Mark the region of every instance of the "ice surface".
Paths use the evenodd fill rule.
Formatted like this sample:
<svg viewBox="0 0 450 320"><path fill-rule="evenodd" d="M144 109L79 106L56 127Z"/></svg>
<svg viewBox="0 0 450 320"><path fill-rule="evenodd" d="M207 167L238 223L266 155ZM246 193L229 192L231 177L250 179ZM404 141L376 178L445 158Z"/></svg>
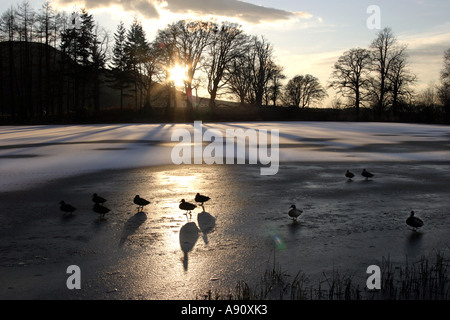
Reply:
<svg viewBox="0 0 450 320"><path fill-rule="evenodd" d="M313 286L335 269L352 275L364 288L367 266L382 264L382 259L388 257L394 263L403 263L406 256L410 262L449 248L448 226L450 222L448 189L449 173L448 169L450 128L445 126L383 123L288 122L257 122L253 123L203 123L203 129L279 129L280 169L276 176L260 176L258 165L225 165L217 166L199 165L150 167L173 163L170 155L174 145L170 138L175 129L193 130L193 124L146 124L0 127L0 262L0 298L135 299L187 299L201 297L209 290L228 290L241 280L257 285L268 266L273 268L275 261L293 278L299 270L305 272ZM73 264L82 267L84 291L74 292L65 288L67 266ZM190 221L178 207L180 199L192 202L198 191L212 197L203 208L197 207ZM98 222L92 210L91 194L97 192L108 199L105 205L113 211L104 222ZM405 222L411 209L425 221L424 229L413 233ZM73 218L62 218L58 203L64 199L78 208ZM132 200L137 193L152 202L140 215ZM287 214L292 203L304 211L298 223L293 223ZM360 176L364 164L376 177L367 181ZM343 176L348 168L357 176L350 182ZM46 188L29 188L47 182Z"/></svg>
<svg viewBox="0 0 450 320"><path fill-rule="evenodd" d="M170 140L175 129L185 128L193 132L193 124L115 124L113 125L76 125L6 126L0 127L0 191L20 189L51 180L100 170L130 168L167 164L172 164L171 153L174 143ZM342 161L346 162L381 161L446 161L450 159L450 150L449 146L450 130L449 126L390 123L303 122L250 122L248 123L203 123L203 130L216 129L225 134L225 129L278 129L280 133L280 162L303 161Z"/></svg>

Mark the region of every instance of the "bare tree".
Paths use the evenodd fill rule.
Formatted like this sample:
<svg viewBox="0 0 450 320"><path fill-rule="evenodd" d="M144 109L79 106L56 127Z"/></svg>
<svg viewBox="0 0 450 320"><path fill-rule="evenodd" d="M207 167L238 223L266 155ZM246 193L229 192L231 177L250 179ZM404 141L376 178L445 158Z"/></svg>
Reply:
<svg viewBox="0 0 450 320"><path fill-rule="evenodd" d="M11 8L7 9L2 15L0 19L0 30L2 34L2 41L6 40L7 41L14 41L16 33L15 32L17 29L17 25L15 11L12 6Z"/></svg>
<svg viewBox="0 0 450 320"><path fill-rule="evenodd" d="M20 84L19 105L21 109L21 118L33 117L35 112L33 94L33 69L32 64L33 54L32 50L33 30L35 23L36 13L27 0L25 0L17 6L16 13L17 28L19 36L19 41L23 43L19 47L19 60Z"/></svg>
<svg viewBox="0 0 450 320"><path fill-rule="evenodd" d="M252 74L252 88L251 97L250 101L254 104L259 107L262 105L264 94L274 66L273 59L273 48L271 44L263 37L259 38L255 36L253 39L249 57L253 67Z"/></svg>
<svg viewBox="0 0 450 320"><path fill-rule="evenodd" d="M241 54L236 57L232 62L228 70L227 86L232 94L236 95L242 105L247 103L260 107L264 99L267 95L269 88L269 81L272 79L279 68L273 61L273 47L263 37L259 38L255 36L244 36L245 40L242 43L242 47Z"/></svg>
<svg viewBox="0 0 450 320"><path fill-rule="evenodd" d="M239 101L242 107L246 102L250 102L248 98L250 94L252 85L249 79L252 77L253 67L252 61L250 59L248 54L243 54L245 55L239 56L234 60L233 60L229 68L229 75L227 85L229 92L237 97ZM246 48L250 49L250 45L247 44Z"/></svg>
<svg viewBox="0 0 450 320"><path fill-rule="evenodd" d="M187 100L187 116L191 118L193 109L192 100L192 84L196 71L200 68L200 64L204 55L205 49L209 45L211 37L211 31L215 26L215 24L209 21L191 21L181 20L168 26L166 32L171 39L177 50L171 53L179 56L179 64L186 67L187 71L187 77L185 80L185 88Z"/></svg>
<svg viewBox="0 0 450 320"><path fill-rule="evenodd" d="M38 23L37 30L38 36L41 40L41 42L45 43L48 47L52 42L56 35L54 31L55 27L54 26L56 22L55 19L56 16L55 11L52 6L51 2L46 1L42 6L38 14L37 19Z"/></svg>
<svg viewBox="0 0 450 320"><path fill-rule="evenodd" d="M267 101L270 100L271 101L273 106L277 106L277 103L281 96L282 92L281 88L283 87L281 80L283 80L287 77L283 74L283 67L273 64L272 69L269 79L268 87L266 90Z"/></svg>
<svg viewBox="0 0 450 320"><path fill-rule="evenodd" d="M444 65L441 71L441 83L438 88L438 93L439 99L443 105L447 119L447 122L450 122L450 49L447 49L444 53Z"/></svg>
<svg viewBox="0 0 450 320"><path fill-rule="evenodd" d="M393 101L392 96L390 96L394 89L392 81L396 77L395 74L399 75L401 79L396 79L397 85L401 82L401 86L405 86L409 82L414 81L412 76L409 81L405 76L406 45L399 45L397 39L390 28L386 28L379 32L376 39L372 42L371 47L373 54L373 62L374 60L373 70L376 72L377 76L373 78L373 90L372 92L376 109L379 115L382 115L389 105L392 105ZM400 92L399 88L394 90L398 90L396 94Z"/></svg>
<svg viewBox="0 0 450 320"><path fill-rule="evenodd" d="M450 49L447 49L444 53L444 65L442 70L441 71L441 80L445 82L449 82L450 84Z"/></svg>
<svg viewBox="0 0 450 320"><path fill-rule="evenodd" d="M357 48L348 51L343 54L334 65L331 77L333 80L329 83L329 87L337 90L337 93L343 97L348 98L354 101L354 105L357 115L359 112L360 106L366 102L370 96L369 94L370 74L372 63L372 57L370 51L365 49Z"/></svg>
<svg viewBox="0 0 450 320"><path fill-rule="evenodd" d="M170 79L170 70L177 65L180 64L179 52L176 39L178 35L176 28L164 28L166 29L159 30L153 43L152 42L153 51L155 56L156 64L159 65L156 75L160 82L164 83L166 87L166 105L165 110L167 119L172 117L172 105L175 110L177 101L176 96L176 89L174 83Z"/></svg>
<svg viewBox="0 0 450 320"><path fill-rule="evenodd" d="M90 63L89 68L91 71L92 92L93 102L95 112L98 112L100 109L100 88L102 81L101 74L105 67L106 63L109 39L108 37L108 33L97 25L94 30L92 42L90 48L92 62Z"/></svg>
<svg viewBox="0 0 450 320"><path fill-rule="evenodd" d="M16 17L18 22L17 27L18 32L20 41L24 41L26 43L33 41L33 29L35 21L36 15L35 11L27 0L22 1L17 7L16 12Z"/></svg>
<svg viewBox="0 0 450 320"><path fill-rule="evenodd" d="M381 114L385 108L386 104L385 99L386 94L387 96L388 88L386 83L388 73L390 68L389 63L391 52L396 44L396 39L392 33L391 29L385 28L383 31L379 32L377 38L372 42L371 47L373 51L374 63L374 70L378 73L378 77L377 81L373 83L374 88L373 93L376 101L378 112Z"/></svg>
<svg viewBox="0 0 450 320"><path fill-rule="evenodd" d="M143 75L142 79L144 91L146 94L144 102L144 107L151 107L152 101L152 90L156 82L157 77L160 71L160 67L157 61L157 53L154 46L150 46L148 51L144 59L143 64Z"/></svg>
<svg viewBox="0 0 450 320"><path fill-rule="evenodd" d="M400 50L398 55L396 55L391 64L391 70L387 75L387 79L389 83L390 98L390 102L394 115L398 113L400 104L412 96L412 90L409 85L416 81L417 77L407 68L407 56L405 50Z"/></svg>
<svg viewBox="0 0 450 320"><path fill-rule="evenodd" d="M435 85L431 84L429 84L427 88L419 92L417 96L417 100L416 103L420 106L422 106L426 108L434 108L438 103L438 98L437 89Z"/></svg>
<svg viewBox="0 0 450 320"><path fill-rule="evenodd" d="M9 82L8 80L9 91L6 95L3 91L1 94L2 112L2 116L5 111L4 104L9 105L9 109L10 113L13 118L16 116L16 103L17 99L16 94L16 90L14 90L15 83L14 74L16 60L14 56L13 43L15 35L16 25L16 20L14 8L12 7L6 10L2 15L0 19L0 29L2 33L2 38L8 40L8 61L5 61L8 66ZM3 75L2 77L2 91L3 89ZM3 72L3 65L0 70ZM2 57L1 62L3 64L3 59ZM3 57L3 51L1 56Z"/></svg>
<svg viewBox="0 0 450 320"><path fill-rule="evenodd" d="M317 78L311 75L307 74L308 75L299 75L290 80L286 86L284 95L285 101L289 104L297 107L304 108L309 107L311 103L320 101L324 99L327 95L326 91L322 86Z"/></svg>
<svg viewBox="0 0 450 320"><path fill-rule="evenodd" d="M241 28L238 24L228 22L224 22L220 25L215 25L212 29L211 41L208 47L208 58L205 65L208 84L207 88L210 95L209 107L211 111L214 111L216 104L215 102L219 89L223 87L227 82L227 71L231 66L232 62L244 54L245 43L248 38L244 34Z"/></svg>

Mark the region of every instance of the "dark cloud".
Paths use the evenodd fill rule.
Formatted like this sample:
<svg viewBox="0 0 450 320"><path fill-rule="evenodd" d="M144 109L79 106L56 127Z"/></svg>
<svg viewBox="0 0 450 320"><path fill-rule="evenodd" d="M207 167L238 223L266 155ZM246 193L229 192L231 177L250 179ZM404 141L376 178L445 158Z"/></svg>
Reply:
<svg viewBox="0 0 450 320"><path fill-rule="evenodd" d="M239 19L243 21L255 24L266 22L285 21L293 18L311 16L303 12L294 12L260 6L237 0L87 0L83 1L71 0L56 0L61 4L84 3L87 9L93 9L107 7L114 5L120 6L126 11L135 12L140 14L145 18L150 19L159 18L158 8L167 11L180 14L209 15L213 15Z"/></svg>
<svg viewBox="0 0 450 320"><path fill-rule="evenodd" d="M159 14L153 2L154 1L142 0L136 0L128 1L124 0L120 1L120 0L119 1L124 9L124 10L129 11L135 11L140 13L143 17L151 19L154 18L159 18Z"/></svg>
<svg viewBox="0 0 450 320"><path fill-rule="evenodd" d="M167 5L166 10L176 13L192 13L202 15L214 15L235 18L248 22L256 24L264 22L269 22L287 20L294 18L295 16L308 15L305 13L298 13L255 5L246 2L235 0L166 0Z"/></svg>

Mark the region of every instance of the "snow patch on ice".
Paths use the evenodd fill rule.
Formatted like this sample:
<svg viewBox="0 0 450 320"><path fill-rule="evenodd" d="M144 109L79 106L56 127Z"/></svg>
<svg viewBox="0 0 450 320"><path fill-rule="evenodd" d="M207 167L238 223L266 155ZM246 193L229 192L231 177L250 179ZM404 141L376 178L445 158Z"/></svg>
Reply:
<svg viewBox="0 0 450 320"><path fill-rule="evenodd" d="M6 126L0 127L0 191L16 190L49 180L108 169L119 169L172 164L170 155L172 147L171 136L173 131L180 128L193 130L193 124L115 124L113 125L76 125ZM359 162L368 161L448 161L450 157L450 126L388 123L303 122L251 122L249 123L203 123L205 129L215 128L224 132L228 129L278 129L280 133L280 162L311 161ZM397 152L397 146L402 146L402 150ZM434 143L432 148L428 147L428 143ZM371 146L382 146L378 150ZM390 147L383 149L383 145Z"/></svg>

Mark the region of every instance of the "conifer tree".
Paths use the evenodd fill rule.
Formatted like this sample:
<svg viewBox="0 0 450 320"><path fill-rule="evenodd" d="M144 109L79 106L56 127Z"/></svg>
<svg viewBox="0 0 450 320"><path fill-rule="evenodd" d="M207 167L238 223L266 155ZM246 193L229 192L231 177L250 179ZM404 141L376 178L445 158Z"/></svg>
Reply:
<svg viewBox="0 0 450 320"><path fill-rule="evenodd" d="M128 32L125 47L125 51L127 58L127 67L132 76L132 83L135 99L135 109L142 109L143 103L143 85L142 80L143 68L149 49L149 45L146 39L146 36L141 23L137 18L135 18Z"/></svg>
<svg viewBox="0 0 450 320"><path fill-rule="evenodd" d="M129 79L128 74L127 66L126 43L126 29L123 22L121 20L114 35L114 46L112 52L111 64L112 76L111 87L119 90L120 94L120 109L123 109L123 99L125 95L125 90L128 86Z"/></svg>

